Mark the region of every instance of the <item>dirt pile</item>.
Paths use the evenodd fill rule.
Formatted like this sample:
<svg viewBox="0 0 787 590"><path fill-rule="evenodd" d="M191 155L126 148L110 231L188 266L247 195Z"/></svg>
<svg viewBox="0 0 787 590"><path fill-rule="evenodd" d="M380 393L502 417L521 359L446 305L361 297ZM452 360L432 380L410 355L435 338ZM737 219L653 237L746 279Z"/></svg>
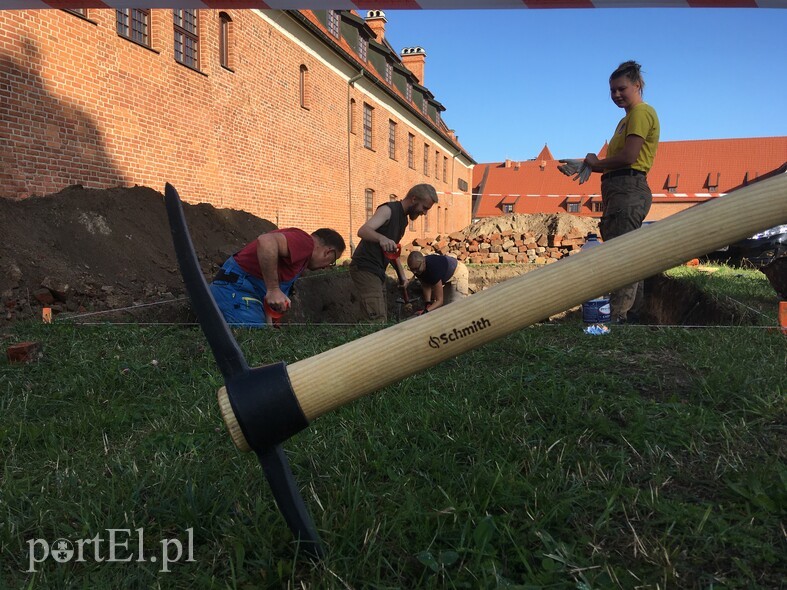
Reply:
<svg viewBox="0 0 787 590"><path fill-rule="evenodd" d="M52 195L15 201L0 198L0 233L3 237L3 247L0 251L0 294L3 306L2 322L9 322L29 317L40 318L43 306L51 307L55 317L61 312L88 313L176 299L185 295L175 256L162 195L153 189L142 187L91 190L75 185ZM276 228L273 224L242 211L217 209L207 204L183 205L195 249L207 276L212 276L225 258L257 234ZM95 320L124 321L122 315L98 316Z"/></svg>

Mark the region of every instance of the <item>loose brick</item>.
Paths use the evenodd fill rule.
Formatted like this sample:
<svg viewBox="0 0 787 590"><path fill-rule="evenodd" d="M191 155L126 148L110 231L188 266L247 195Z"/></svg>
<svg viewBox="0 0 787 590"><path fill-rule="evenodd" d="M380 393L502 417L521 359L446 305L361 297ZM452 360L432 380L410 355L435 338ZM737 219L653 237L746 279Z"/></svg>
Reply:
<svg viewBox="0 0 787 590"><path fill-rule="evenodd" d="M32 362L36 360L41 347L39 342L30 341L27 341L7 347L7 359L12 363Z"/></svg>

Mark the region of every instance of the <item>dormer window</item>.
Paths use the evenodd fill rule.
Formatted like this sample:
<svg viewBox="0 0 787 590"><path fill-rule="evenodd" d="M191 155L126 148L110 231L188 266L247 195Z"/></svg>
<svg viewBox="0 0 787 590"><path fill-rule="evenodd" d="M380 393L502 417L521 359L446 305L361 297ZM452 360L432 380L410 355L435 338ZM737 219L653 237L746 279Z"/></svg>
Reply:
<svg viewBox="0 0 787 590"><path fill-rule="evenodd" d="M670 193L676 193L678 185L680 174L670 174L667 178L665 185L665 189Z"/></svg>
<svg viewBox="0 0 787 590"><path fill-rule="evenodd" d="M412 85L411 83L407 83L405 96L407 100L408 101L412 101Z"/></svg>
<svg viewBox="0 0 787 590"><path fill-rule="evenodd" d="M359 35L358 42L358 54L361 60L365 62L367 61L368 50L368 46L369 42L367 38L362 35Z"/></svg>
<svg viewBox="0 0 787 590"><path fill-rule="evenodd" d="M328 30L334 37L338 38L340 31L340 21L339 12L336 10L327 10L327 26Z"/></svg>
<svg viewBox="0 0 787 590"><path fill-rule="evenodd" d="M386 60L384 76L385 81L389 84L392 84L393 67L392 63L390 61Z"/></svg>
<svg viewBox="0 0 787 590"><path fill-rule="evenodd" d="M421 109L422 107L422 111L425 115L427 112L428 106L428 102L426 98L423 98L422 100L422 104Z"/></svg>
<svg viewBox="0 0 787 590"><path fill-rule="evenodd" d="M706 182L706 187L709 192L717 192L719 183L720 175L719 171L716 173L709 173Z"/></svg>

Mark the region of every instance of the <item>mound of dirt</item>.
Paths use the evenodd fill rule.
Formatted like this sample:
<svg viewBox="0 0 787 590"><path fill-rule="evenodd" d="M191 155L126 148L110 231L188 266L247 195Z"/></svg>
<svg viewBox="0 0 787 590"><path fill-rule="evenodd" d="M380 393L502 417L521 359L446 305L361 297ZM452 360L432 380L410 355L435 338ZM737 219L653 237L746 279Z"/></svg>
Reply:
<svg viewBox="0 0 787 590"><path fill-rule="evenodd" d="M589 233L598 233L598 218L577 216L566 213L548 214L549 213L529 214L512 213L503 216L481 219L461 231L468 239L511 231L515 233L522 233L529 232L536 236L540 234L554 235L556 234L567 235L573 230L580 235L585 236Z"/></svg>
<svg viewBox="0 0 787 590"><path fill-rule="evenodd" d="M51 306L55 315L63 311L80 312L114 309L171 299L185 294L174 251L162 194L150 188L141 187L94 190L75 185L54 194L17 201L0 198L0 230L5 245L0 253L0 293L4 307L3 321L8 322L28 317L41 317L41 307ZM227 257L257 235L275 228L275 224L242 211L216 208L207 204L190 205L184 203L184 210L194 246L206 276L211 277Z"/></svg>

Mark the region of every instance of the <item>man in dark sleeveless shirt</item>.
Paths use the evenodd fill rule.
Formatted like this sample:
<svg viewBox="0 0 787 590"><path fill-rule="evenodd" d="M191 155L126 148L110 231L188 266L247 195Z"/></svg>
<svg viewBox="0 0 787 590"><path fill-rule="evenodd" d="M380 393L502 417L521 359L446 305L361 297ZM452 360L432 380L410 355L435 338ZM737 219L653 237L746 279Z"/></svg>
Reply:
<svg viewBox="0 0 787 590"><path fill-rule="evenodd" d="M401 284L406 286L406 277L400 260L390 261L383 252L395 252L398 244L406 231L408 219L413 220L426 213L438 200L435 188L428 184L418 184L410 189L403 200L384 203L377 208L373 216L360 227L357 234L361 241L353 254L350 266L350 275L361 302L362 309L371 321L386 321L387 317L384 285L386 268L389 263L393 264Z"/></svg>

